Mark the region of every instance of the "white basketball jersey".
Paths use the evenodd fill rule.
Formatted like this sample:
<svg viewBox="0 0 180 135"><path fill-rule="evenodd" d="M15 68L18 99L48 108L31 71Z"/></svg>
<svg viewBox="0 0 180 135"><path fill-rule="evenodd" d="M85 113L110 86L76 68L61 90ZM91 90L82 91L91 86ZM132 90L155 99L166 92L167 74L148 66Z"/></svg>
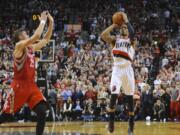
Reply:
<svg viewBox="0 0 180 135"><path fill-rule="evenodd" d="M114 65L118 65L127 64L127 63L131 64L131 62L132 62L134 58L134 54L135 52L133 47L132 46L129 38L125 39L119 38L119 36L116 40L114 48L112 50L113 57L114 61Z"/></svg>

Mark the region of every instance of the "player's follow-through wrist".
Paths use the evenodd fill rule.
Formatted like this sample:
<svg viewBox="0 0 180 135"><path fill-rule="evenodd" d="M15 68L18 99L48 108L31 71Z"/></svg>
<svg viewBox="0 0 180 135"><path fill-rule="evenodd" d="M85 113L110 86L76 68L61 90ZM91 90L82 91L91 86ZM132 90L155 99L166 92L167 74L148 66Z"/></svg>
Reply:
<svg viewBox="0 0 180 135"><path fill-rule="evenodd" d="M45 20L41 20L40 23L41 24L45 24L47 22Z"/></svg>

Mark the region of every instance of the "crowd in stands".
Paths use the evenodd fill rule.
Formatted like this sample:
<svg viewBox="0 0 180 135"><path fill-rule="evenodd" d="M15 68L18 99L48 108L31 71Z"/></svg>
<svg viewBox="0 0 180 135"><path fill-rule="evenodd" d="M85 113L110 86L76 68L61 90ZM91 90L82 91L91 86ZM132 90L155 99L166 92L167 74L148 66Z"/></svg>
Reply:
<svg viewBox="0 0 180 135"><path fill-rule="evenodd" d="M123 11L127 13L130 21L134 27L138 41L135 57L133 64L135 72L136 88L134 96L135 106L135 116L136 120L145 120L149 115L152 120L180 120L180 27L180 4L179 0L114 0L61 0L26 0L18 1L10 0L1 2L0 13L0 110L1 110L9 90L13 74L13 51L14 45L12 42L12 34L14 30L21 26L28 28L31 34L37 24L32 19L33 14L36 14L45 8L53 14L55 22L55 26L53 36L56 46L55 60L54 63L47 63L43 64L48 84L48 98L58 120L100 120L105 121L109 118L105 109L108 107L110 94L109 85L111 77L112 65L111 47L100 39L100 35L103 30L112 23L112 13L119 11ZM118 105L116 109L116 119L124 121L128 119L127 110L127 105L123 103L126 99L122 89L118 99ZM77 36L68 36L64 30L64 24L82 24L82 31L77 33ZM23 113L28 111L20 111Z"/></svg>

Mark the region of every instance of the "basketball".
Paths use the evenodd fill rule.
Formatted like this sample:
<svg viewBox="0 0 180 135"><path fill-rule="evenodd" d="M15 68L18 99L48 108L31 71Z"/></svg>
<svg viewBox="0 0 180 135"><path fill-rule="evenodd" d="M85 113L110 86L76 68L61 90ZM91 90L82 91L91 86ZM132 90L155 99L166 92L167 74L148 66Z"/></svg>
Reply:
<svg viewBox="0 0 180 135"><path fill-rule="evenodd" d="M121 26L124 21L123 18L123 16L122 12L117 12L115 13L114 13L112 18L113 24L117 24L117 25Z"/></svg>

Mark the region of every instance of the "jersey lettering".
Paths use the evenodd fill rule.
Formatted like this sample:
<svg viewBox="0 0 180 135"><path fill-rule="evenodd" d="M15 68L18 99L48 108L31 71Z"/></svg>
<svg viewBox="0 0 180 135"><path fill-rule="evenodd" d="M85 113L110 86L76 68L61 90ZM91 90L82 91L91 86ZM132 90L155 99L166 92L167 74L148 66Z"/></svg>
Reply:
<svg viewBox="0 0 180 135"><path fill-rule="evenodd" d="M116 48L119 48L124 47L128 49L126 50L129 50L131 46L132 45L128 42L119 42L117 43L116 44Z"/></svg>

